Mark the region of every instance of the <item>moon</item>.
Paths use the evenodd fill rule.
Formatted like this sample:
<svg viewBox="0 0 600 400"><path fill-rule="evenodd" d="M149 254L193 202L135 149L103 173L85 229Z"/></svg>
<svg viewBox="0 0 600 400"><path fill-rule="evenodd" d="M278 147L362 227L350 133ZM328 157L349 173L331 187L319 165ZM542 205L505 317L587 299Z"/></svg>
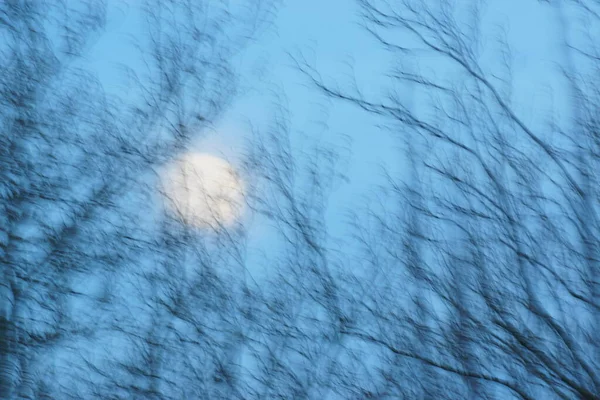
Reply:
<svg viewBox="0 0 600 400"><path fill-rule="evenodd" d="M212 228L231 225L241 217L243 209L244 197L244 186L240 177L236 172L232 165L223 159L209 154L192 152L186 154L169 166L163 178L164 192L170 210L186 224L200 228Z"/></svg>

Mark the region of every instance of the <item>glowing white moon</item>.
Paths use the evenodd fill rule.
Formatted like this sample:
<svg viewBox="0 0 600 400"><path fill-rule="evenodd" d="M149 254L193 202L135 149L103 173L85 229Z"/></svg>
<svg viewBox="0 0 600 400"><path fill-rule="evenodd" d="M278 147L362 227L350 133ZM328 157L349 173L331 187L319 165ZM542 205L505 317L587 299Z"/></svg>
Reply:
<svg viewBox="0 0 600 400"><path fill-rule="evenodd" d="M178 160L168 168L163 179L165 194L170 207L185 223L198 227L215 227L221 225L230 225L240 217L243 209L244 189L242 181L231 165L225 160L208 154L198 153L188 153Z"/></svg>

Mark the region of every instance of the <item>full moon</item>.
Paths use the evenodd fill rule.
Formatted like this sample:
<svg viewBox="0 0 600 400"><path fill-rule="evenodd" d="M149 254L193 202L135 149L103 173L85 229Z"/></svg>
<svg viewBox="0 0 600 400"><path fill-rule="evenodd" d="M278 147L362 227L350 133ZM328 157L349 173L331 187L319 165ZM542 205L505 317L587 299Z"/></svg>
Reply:
<svg viewBox="0 0 600 400"><path fill-rule="evenodd" d="M187 153L167 169L163 178L164 194L168 201L170 209L187 224L197 227L206 228L230 225L240 217L243 209L244 191L243 184L239 176L228 162L220 158L205 153Z"/></svg>

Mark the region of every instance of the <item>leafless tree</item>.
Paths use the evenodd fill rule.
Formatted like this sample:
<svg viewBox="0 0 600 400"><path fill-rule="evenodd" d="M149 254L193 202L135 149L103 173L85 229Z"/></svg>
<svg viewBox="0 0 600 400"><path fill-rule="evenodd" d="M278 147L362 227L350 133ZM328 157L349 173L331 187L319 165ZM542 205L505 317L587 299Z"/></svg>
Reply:
<svg viewBox="0 0 600 400"><path fill-rule="evenodd" d="M343 323L342 303L333 271L338 271L334 256L328 254L326 225L323 216L328 188L332 184L334 157L331 151L320 145L304 154L290 147L290 131L283 116L266 132L258 132L249 142L243 167L250 213L261 219L260 225L270 225L269 248L249 261L248 252L254 252L246 223L239 222L231 226L217 225L211 230L191 228L168 213L164 214L157 245L149 246L144 270L130 275L138 300L128 322L118 324L118 334L128 343L123 346L128 351L118 360L111 360L90 380L104 384L100 392L130 398L313 398L330 392L335 385L327 378L336 374L322 373L328 369L340 370L332 364L343 347L337 336L337 326Z"/></svg>
<svg viewBox="0 0 600 400"><path fill-rule="evenodd" d="M1 91L0 224L0 398L100 398L104 399L261 398L519 398L600 399L598 264L598 160L599 50L592 38L600 23L598 2L583 0L540 4L540 10L553 10L564 37L562 67L572 109L569 124L549 117L544 125L527 122L511 95L510 47L502 41L493 67L483 62L479 20L483 4L477 1L463 7L450 1L360 0L365 28L382 47L400 60L390 75L390 95L368 99L357 88L340 88L322 80L315 69L298 58L298 66L322 93L384 118L405 147L410 171L405 177L390 176L363 207L352 211L348 235L340 242L332 236L328 222L329 195L336 184L338 155L335 146L298 147L285 112L278 113L270 130L260 131L249 141L244 166L249 213L261 221L271 246L261 254L254 249L247 222L200 231L182 223L174 212L151 211L159 168L187 148L194 136L214 120L234 93L235 76L228 62L271 5L251 0L253 7L237 14L215 2L150 0L143 4L146 34L134 38L145 68L126 67L131 87L127 98L116 99L77 62L100 34L105 21L103 4L8 0L0 6L0 26L3 31ZM414 61L434 60L450 78L410 67ZM585 15L579 38L573 40L573 14ZM259 280L250 269L267 270Z"/></svg>
<svg viewBox="0 0 600 400"><path fill-rule="evenodd" d="M169 326L160 311L152 316L151 325L132 320L136 314L123 292L129 271L142 269L144 255L166 253L165 259L178 253L177 242L172 249L148 220L153 171L185 149L197 133L213 121L235 92L235 76L228 61L253 34L263 13L272 10L267 2L253 2L252 7L234 12L223 5L205 1L148 1L143 4L146 31L133 39L143 62L127 67L131 92L121 99L106 93L100 83L81 60L101 34L106 21L106 3L99 1L51 1L7 0L0 4L1 53L0 104L1 133L0 138L0 399L29 398L132 398L136 386L141 399L158 390L153 382L158 365L146 362L145 353L138 353L150 373L149 387L106 373L106 366L121 359L107 352L120 352L119 344L138 334L149 344L144 350L151 353L171 351L158 345L162 326ZM169 306L164 293L155 294L151 300ZM117 377L113 385L104 385L100 377ZM180 392L186 383L182 380L173 384ZM199 396L179 396L177 391L170 391L175 398L193 398Z"/></svg>
<svg viewBox="0 0 600 400"><path fill-rule="evenodd" d="M380 398L439 398L600 399L598 320L600 316L598 253L598 132L598 44L592 39L600 24L598 2L587 0L541 3L538 10L556 17L564 39L562 69L568 92L569 122L545 115L545 124L535 124L525 118L512 95L512 68L509 43L484 47L481 18L484 2L452 2L360 0L364 27L382 47L399 61L390 75L390 93L379 98L368 98L357 88L343 88L322 79L312 65L297 57L298 67L326 96L351 103L388 121L412 158L412 178L389 176L389 186L379 191L379 198L401 200L399 208L371 205L355 228L374 280L364 284L377 290L360 291L358 319L338 332L380 352L370 394ZM411 65L426 65L429 59L445 71L424 67L417 73ZM498 49L491 65L483 52ZM574 27L577 16L586 23Z"/></svg>

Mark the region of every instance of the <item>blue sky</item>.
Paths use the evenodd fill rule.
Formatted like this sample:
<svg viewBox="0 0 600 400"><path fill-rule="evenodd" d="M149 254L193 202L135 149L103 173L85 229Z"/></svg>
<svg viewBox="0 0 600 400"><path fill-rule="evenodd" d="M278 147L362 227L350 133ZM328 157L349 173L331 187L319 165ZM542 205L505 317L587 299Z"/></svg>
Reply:
<svg viewBox="0 0 600 400"><path fill-rule="evenodd" d="M347 233L345 214L363 202L363 197L372 195L383 181L381 166L386 166L395 177L407 177L405 154L400 150L402 132L383 131L376 125L382 122L344 103L331 103L313 89L296 69L288 54L303 54L308 62L315 66L325 81L338 82L342 87L354 78L363 93L378 98L389 90L390 80L385 76L393 66L410 64L414 69L425 70L454 84L460 80L451 64L424 57L416 62L392 58L360 26L359 9L354 1L341 0L323 1L307 0L284 2L273 25L240 57L240 69L248 92L240 97L222 119L219 135L244 134L244 120L260 127L268 124L273 112L271 91L274 86L285 95L290 114L292 138L307 135L315 140L338 144L349 149L343 152L344 158L341 166L349 181L338 185L330 203L329 226L335 235ZM501 77L506 76L506 70L498 61L497 55L502 45L497 39L503 34L511 47L513 81L510 86L512 102L523 120L542 131L552 117L566 128L570 114L565 83L557 69L562 60L558 50L562 42L557 25L557 9L543 2L489 1L480 21L481 66ZM414 96L409 86L397 88L401 95ZM426 113L429 107L417 98L415 107Z"/></svg>
<svg viewBox="0 0 600 400"><path fill-rule="evenodd" d="M208 132L203 132L195 145L196 150L221 155L237 163L252 129L265 131L281 110L277 95L284 101L289 117L290 137L299 152L319 143L340 148L339 170L350 180L336 184L329 213L331 230L340 234L344 231L347 210L353 202L358 204L371 186L381 181L381 164L394 169L402 159L394 139L373 130L376 120L348 105L332 103L315 92L293 65L290 54L303 55L321 71L324 77L333 77L342 84L351 80L354 74L364 79L360 89L368 93L376 93L384 89L385 81L384 72L388 69L390 60L373 43L358 25L357 8L353 1L326 1L283 1L274 20L261 29L259 37L233 58L233 64L240 74L239 93L231 106ZM142 28L137 8L138 2L109 2L108 24L106 31L93 48L87 60L109 92L114 92L122 96L127 87L121 66L125 64L135 69L141 69L143 65L132 56L130 37ZM257 235L265 240L263 227L257 226Z"/></svg>
<svg viewBox="0 0 600 400"><path fill-rule="evenodd" d="M347 212L360 205L364 197L372 195L376 185L383 183L382 167L386 168L396 177L406 176L407 164L400 146L402 132L387 132L376 125L383 122L340 102L333 103L316 92L294 66L290 54L303 57L318 70L325 81L336 82L343 87L354 80L367 97L379 98L391 89L387 75L394 66L402 65L428 71L453 83L458 79L452 65L425 56L417 60L395 59L383 50L360 26L359 8L355 2L347 0L283 1L274 20L262 28L258 37L234 58L234 65L240 74L239 96L215 124L213 132L204 132L195 146L198 150L222 155L236 163L252 130L265 131L279 112L282 98L288 115L291 141L299 152L317 143L339 147L341 156L338 167L348 180L339 181L332 196L328 213L330 229L335 236L344 235ZM512 99L525 122L543 127L550 116L562 118L568 117L563 81L557 76L560 55L557 51L561 38L557 36L555 8L544 3L511 0L489 2L479 26L482 66L504 77L506 71L498 62L497 53L501 45L497 39L504 35L512 50ZM124 62L134 68L140 67L130 53L129 34L139 29L139 15L136 10L137 2L109 2L109 25L88 59L109 91L122 91L127 87L118 64ZM414 106L427 113L426 99L416 96ZM393 87L403 96L413 97L412 87Z"/></svg>

